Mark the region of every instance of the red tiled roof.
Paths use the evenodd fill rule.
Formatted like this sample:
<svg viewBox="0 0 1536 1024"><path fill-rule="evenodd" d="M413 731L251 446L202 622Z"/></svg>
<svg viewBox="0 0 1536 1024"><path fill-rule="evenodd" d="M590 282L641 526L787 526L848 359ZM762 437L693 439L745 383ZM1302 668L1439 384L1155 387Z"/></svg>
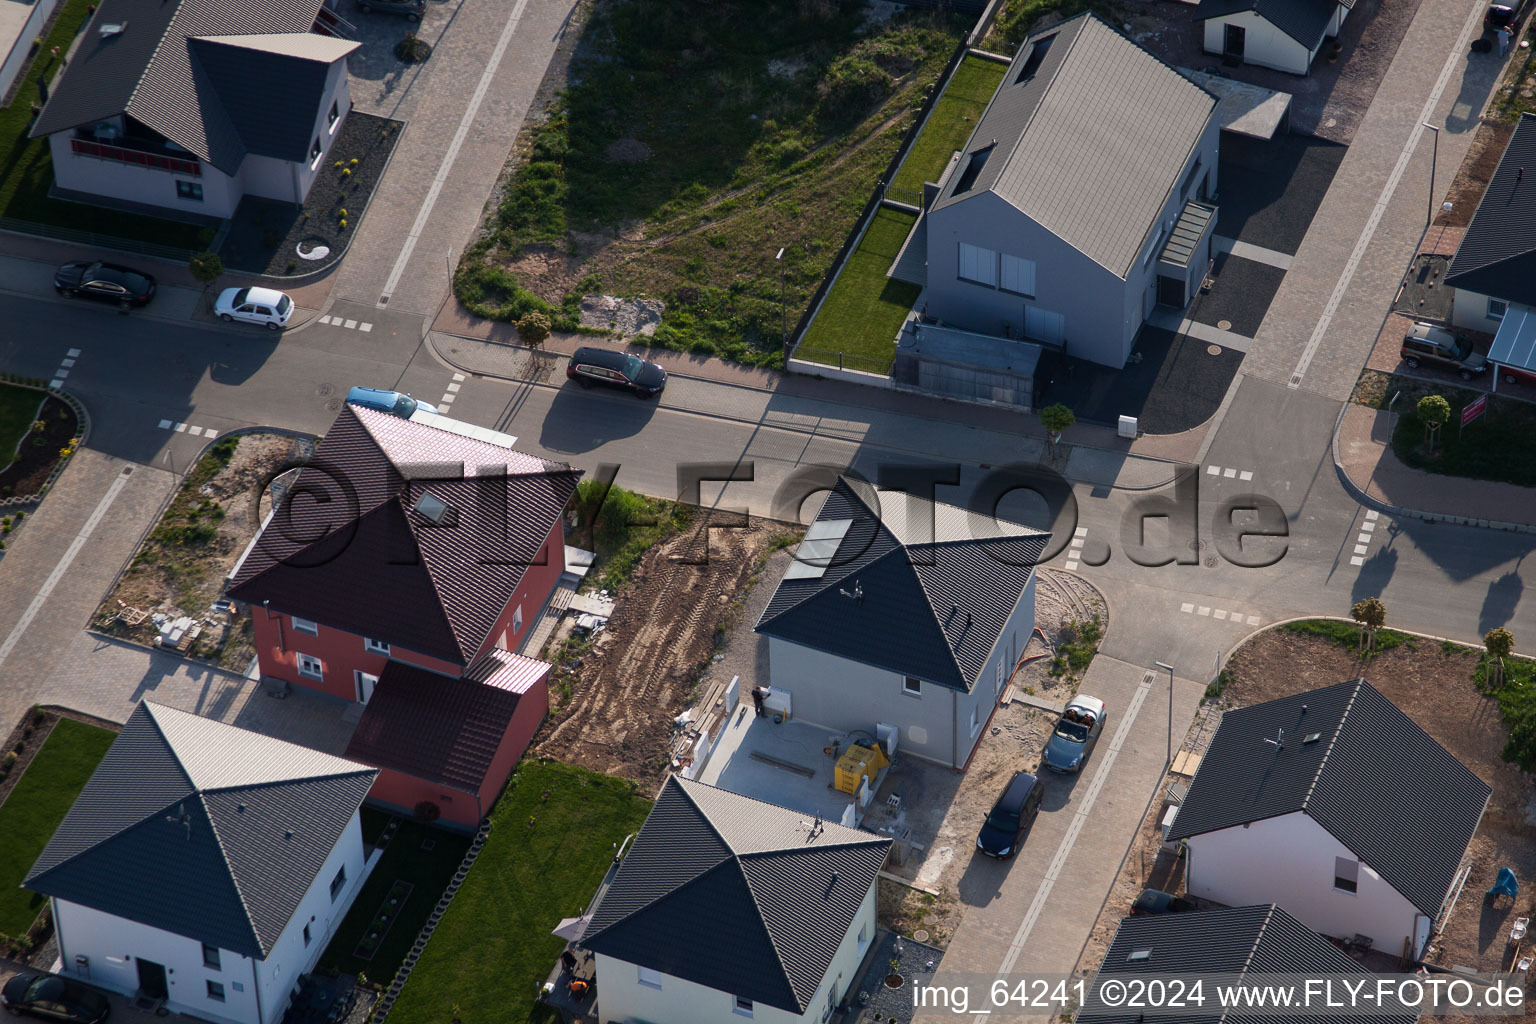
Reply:
<svg viewBox="0 0 1536 1024"><path fill-rule="evenodd" d="M286 495L280 512L267 523L227 589L231 597L382 641L466 666L485 641L530 564L534 564L581 477L578 469L348 404ZM434 523L415 508L425 492L447 505L453 513Z"/></svg>

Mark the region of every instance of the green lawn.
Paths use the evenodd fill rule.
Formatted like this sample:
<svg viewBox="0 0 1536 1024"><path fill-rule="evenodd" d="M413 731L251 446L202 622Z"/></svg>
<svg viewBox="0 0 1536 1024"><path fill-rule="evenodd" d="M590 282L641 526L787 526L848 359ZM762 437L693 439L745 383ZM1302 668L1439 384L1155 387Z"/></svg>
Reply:
<svg viewBox="0 0 1536 1024"><path fill-rule="evenodd" d="M38 78L52 78L59 64L47 54L55 46L63 54L87 19L88 0L65 0L57 13L54 25L8 107L0 108L0 216L187 249L199 249L199 227L48 198L47 193L53 181L51 159L46 139L28 140L27 132L31 119L31 105L39 99Z"/></svg>
<svg viewBox="0 0 1536 1024"><path fill-rule="evenodd" d="M16 936L24 935L46 902L44 897L18 887L116 737L115 732L62 718L0 809L0 903L0 933Z"/></svg>
<svg viewBox="0 0 1536 1024"><path fill-rule="evenodd" d="M1480 394L1467 389L1408 378L1393 377L1387 384L1386 395L1402 392L1393 408L1400 416L1393 435L1393 450L1406 465L1440 474L1536 487L1536 405L1495 395L1489 396L1487 411L1463 430L1459 427L1461 410ZM1415 412L1419 397L1434 393L1446 398L1451 410L1450 420L1441 427L1436 449L1432 454L1425 443L1425 429ZM1372 403L1380 407L1387 399Z"/></svg>
<svg viewBox="0 0 1536 1024"><path fill-rule="evenodd" d="M953 153L962 148L1004 76L1008 65L974 56L965 58L957 68L936 104L922 133L914 143L892 183L892 189L904 202L906 194L915 192L920 200L923 183L938 180Z"/></svg>
<svg viewBox="0 0 1536 1024"><path fill-rule="evenodd" d="M651 805L628 781L553 762L523 761L493 812L493 830L475 865L434 935L390 1015L391 1024L441 1024L452 1016L471 1024L548 1019L533 999L565 943L549 933L563 917L578 915L586 908L612 859L614 845L639 829Z"/></svg>
<svg viewBox="0 0 1536 1024"><path fill-rule="evenodd" d="M846 368L882 373L889 369L894 359L896 335L921 290L918 286L884 276L916 219L915 215L883 207L876 214L860 245L850 257L806 333L796 357L836 366L840 363Z"/></svg>
<svg viewBox="0 0 1536 1024"><path fill-rule="evenodd" d="M17 447L29 431L44 397L39 391L8 385L0 385L0 468L10 464L16 453Z"/></svg>
<svg viewBox="0 0 1536 1024"><path fill-rule="evenodd" d="M404 819L336 933L321 960L321 966L350 974L366 973L370 980L386 984L392 979L463 858L472 838L466 834L430 827ZM402 880L413 886L371 958L361 959L353 955L393 885ZM377 837L389 816L364 807L363 826L365 837ZM421 849L423 840L430 840L435 844L431 851Z"/></svg>

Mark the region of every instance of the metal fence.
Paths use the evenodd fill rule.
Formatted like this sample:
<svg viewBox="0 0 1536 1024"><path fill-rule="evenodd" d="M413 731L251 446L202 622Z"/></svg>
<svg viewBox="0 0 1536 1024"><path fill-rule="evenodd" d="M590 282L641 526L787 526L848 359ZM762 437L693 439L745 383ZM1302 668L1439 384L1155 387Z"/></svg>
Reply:
<svg viewBox="0 0 1536 1024"><path fill-rule="evenodd" d="M102 248L113 249L156 257L167 261L185 263L196 253L191 250L161 245L136 239L105 235L66 227L22 220L0 216L0 230Z"/></svg>
<svg viewBox="0 0 1536 1024"><path fill-rule="evenodd" d="M793 358L799 359L843 370L854 370L884 375L890 371L891 360L845 353L829 348L815 348L803 347L793 352Z"/></svg>

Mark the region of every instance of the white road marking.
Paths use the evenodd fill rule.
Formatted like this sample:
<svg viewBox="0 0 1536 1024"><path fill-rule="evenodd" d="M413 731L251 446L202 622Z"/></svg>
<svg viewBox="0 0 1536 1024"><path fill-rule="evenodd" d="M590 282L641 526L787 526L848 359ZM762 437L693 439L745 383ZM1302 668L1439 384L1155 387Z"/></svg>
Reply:
<svg viewBox="0 0 1536 1024"><path fill-rule="evenodd" d="M76 360L73 358L65 358L61 363L61 367L74 367Z"/></svg>
<svg viewBox="0 0 1536 1024"><path fill-rule="evenodd" d="M1244 470L1239 475L1240 480L1245 481L1251 481L1253 478L1253 472Z"/></svg>
<svg viewBox="0 0 1536 1024"><path fill-rule="evenodd" d="M461 382L466 379L464 374L455 372L452 377L454 382ZM1086 528L1079 527L1078 530L1086 532Z"/></svg>
<svg viewBox="0 0 1536 1024"><path fill-rule="evenodd" d="M82 350L78 348L71 348L67 350L67 356L71 358L75 358L81 355Z"/></svg>
<svg viewBox="0 0 1536 1024"><path fill-rule="evenodd" d="M179 433L184 432L188 425L184 422L180 422L175 425L174 430Z"/></svg>
<svg viewBox="0 0 1536 1024"><path fill-rule="evenodd" d="M1213 618L1217 620L1226 620L1227 616L1227 611L1218 609L1213 612Z"/></svg>
<svg viewBox="0 0 1536 1024"><path fill-rule="evenodd" d="M318 318L318 322L321 324L328 324L332 323L332 317L329 315L323 315Z"/></svg>
<svg viewBox="0 0 1536 1024"><path fill-rule="evenodd" d="M1200 616L1209 616L1212 610L1209 606L1200 606L1197 610L1197 614Z"/></svg>
<svg viewBox="0 0 1536 1024"><path fill-rule="evenodd" d="M187 432L193 436L201 436L202 432L202 428L197 426L190 426Z"/></svg>
<svg viewBox="0 0 1536 1024"><path fill-rule="evenodd" d="M345 320L344 326L348 329L354 329L357 325L358 321L351 319Z"/></svg>
<svg viewBox="0 0 1536 1024"><path fill-rule="evenodd" d="M50 381L50 388L57 389L62 388L64 381L61 379L56 378Z"/></svg>
<svg viewBox="0 0 1536 1024"><path fill-rule="evenodd" d="M1187 614L1193 613L1195 606L1191 603L1182 603L1180 611Z"/></svg>
<svg viewBox="0 0 1536 1024"><path fill-rule="evenodd" d="M1224 467L1216 465L1207 465L1206 470L1207 475L1214 476L1225 479L1238 479L1242 481L1251 481L1255 474L1251 471L1238 469L1234 467Z"/></svg>
<svg viewBox="0 0 1536 1024"><path fill-rule="evenodd" d="M1351 565L1357 567L1363 566L1365 559L1360 556L1353 556L1350 560Z"/></svg>
<svg viewBox="0 0 1536 1024"><path fill-rule="evenodd" d="M452 394L445 394L440 400L440 404L445 406L450 405L455 400L456 396Z"/></svg>
<svg viewBox="0 0 1536 1024"><path fill-rule="evenodd" d="M1206 472L1210 475L1219 475L1220 471L1220 467L1213 465L1209 465Z"/></svg>
<svg viewBox="0 0 1536 1024"><path fill-rule="evenodd" d="M1362 524L1361 529L1368 533L1374 530L1377 524L1372 520L1368 520Z"/></svg>
<svg viewBox="0 0 1536 1024"><path fill-rule="evenodd" d="M1379 517L1379 513L1374 510L1368 510L1365 515L1366 520L1374 523Z"/></svg>
<svg viewBox="0 0 1536 1024"><path fill-rule="evenodd" d="M160 420L158 425L159 429L170 429L173 425L172 421L165 419Z"/></svg>
<svg viewBox="0 0 1536 1024"><path fill-rule="evenodd" d="M460 390L461 386L459 383L450 383L447 387L447 391L450 393L456 393Z"/></svg>
<svg viewBox="0 0 1536 1024"><path fill-rule="evenodd" d="M1228 467L1223 472L1223 477L1229 479L1235 478L1237 471L1233 468Z"/></svg>
<svg viewBox="0 0 1536 1024"><path fill-rule="evenodd" d="M371 332L374 325L368 322L364 322L359 324L358 328L360 332Z"/></svg>
<svg viewBox="0 0 1536 1024"><path fill-rule="evenodd" d="M1257 616L1251 615L1246 617L1248 626L1258 626L1260 623L1260 618Z"/></svg>

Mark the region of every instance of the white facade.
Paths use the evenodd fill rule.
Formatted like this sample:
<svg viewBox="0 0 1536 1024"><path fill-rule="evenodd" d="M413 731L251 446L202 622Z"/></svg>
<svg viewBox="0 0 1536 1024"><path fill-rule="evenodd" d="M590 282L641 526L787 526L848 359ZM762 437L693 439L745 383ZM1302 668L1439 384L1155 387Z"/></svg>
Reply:
<svg viewBox="0 0 1536 1024"><path fill-rule="evenodd" d="M1393 955L1401 953L1406 939L1415 935L1416 947L1427 933L1423 916L1413 904L1306 813L1298 812L1187 838L1186 888L1189 894L1235 907L1275 903L1316 932L1335 937L1371 936L1374 949ZM1335 887L1339 859L1357 863L1355 892Z"/></svg>
<svg viewBox="0 0 1536 1024"><path fill-rule="evenodd" d="M1509 304L1487 295L1462 288L1454 289L1451 319L1453 326L1496 335Z"/></svg>
<svg viewBox="0 0 1536 1024"><path fill-rule="evenodd" d="M208 1020L233 1024L275 1024L286 1010L299 976L312 970L377 858L365 864L359 817L355 814L266 960L256 960L220 949L217 969L206 965L202 942L58 899L50 900L60 947L60 972L103 988L131 995L139 989L139 959L165 967L169 1010ZM346 879L333 901L329 891L332 881L343 868ZM223 986L222 1001L210 995L209 982Z"/></svg>
<svg viewBox="0 0 1536 1024"><path fill-rule="evenodd" d="M1306 75L1323 41L1323 34L1309 47L1303 45L1254 12L1245 11L1206 20L1204 24L1203 48L1208 54L1224 54L1226 45L1226 26L1231 25L1244 30L1242 61L1299 75ZM1333 33L1342 17L1336 13L1330 23Z"/></svg>
<svg viewBox="0 0 1536 1024"><path fill-rule="evenodd" d="M595 954L599 1020L605 1024L726 1024L751 1021L760 1024L821 1024L845 997L876 930L876 882L870 888L804 1015L757 1003L748 1010L738 1009L736 993L726 993L665 974L647 972L643 983L639 966L601 954Z"/></svg>

